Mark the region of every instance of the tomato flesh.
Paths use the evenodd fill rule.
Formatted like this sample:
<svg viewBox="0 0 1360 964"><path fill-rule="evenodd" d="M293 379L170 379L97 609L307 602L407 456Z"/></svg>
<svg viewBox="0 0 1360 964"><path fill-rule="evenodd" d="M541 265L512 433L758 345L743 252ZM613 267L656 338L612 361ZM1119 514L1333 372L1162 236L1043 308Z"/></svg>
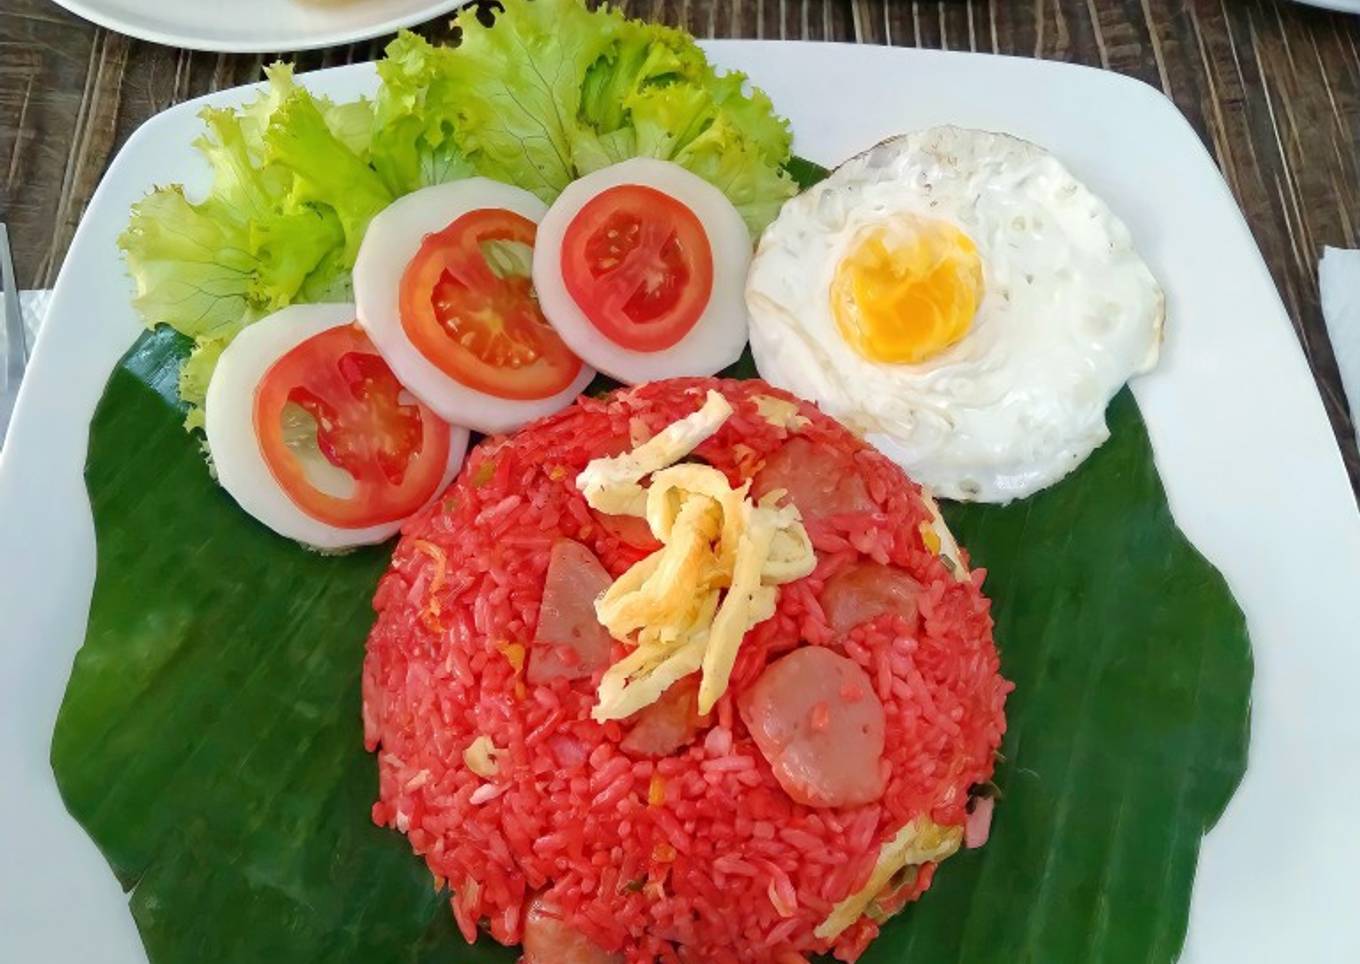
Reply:
<svg viewBox="0 0 1360 964"><path fill-rule="evenodd" d="M400 520L414 513L435 494L447 466L451 442L450 427L425 406L407 394L360 326L351 324L325 330L287 351L268 369L256 389L253 418L263 457L276 481L299 508L321 522L341 528L361 528ZM290 405L303 410L312 422L316 454L352 480L343 493L319 483L316 471L308 472L306 445L298 445L296 417L288 413Z"/></svg>
<svg viewBox="0 0 1360 964"><path fill-rule="evenodd" d="M420 448L422 419L418 405L400 401L401 386L383 360L377 355L349 353L337 358L336 365L359 405L348 407L345 420L332 404L308 388L300 386L289 392L289 400L307 411L316 423L318 447L327 460L357 478L367 472L372 462L391 484L400 486L412 456Z"/></svg>
<svg viewBox="0 0 1360 964"><path fill-rule="evenodd" d="M629 183L602 191L581 208L565 231L561 257L563 277L567 291L590 322L604 335L624 348L646 352L665 350L682 340L701 319L712 292L713 271L711 246L702 224L691 209L673 197L651 187Z"/></svg>
<svg viewBox="0 0 1360 964"><path fill-rule="evenodd" d="M415 347L448 377L475 390L506 399L527 400L549 397L566 389L581 371L581 363L543 317L527 273L527 257L517 257L517 251L532 250L538 225L527 218L505 209L479 209L460 216L443 230L427 236L403 273L398 304L404 331Z"/></svg>

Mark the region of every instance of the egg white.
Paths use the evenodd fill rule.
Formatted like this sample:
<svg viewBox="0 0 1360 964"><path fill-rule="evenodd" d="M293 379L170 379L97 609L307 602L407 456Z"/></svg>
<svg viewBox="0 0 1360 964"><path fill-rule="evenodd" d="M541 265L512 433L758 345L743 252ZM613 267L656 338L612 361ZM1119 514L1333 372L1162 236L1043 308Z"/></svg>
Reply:
<svg viewBox="0 0 1360 964"><path fill-rule="evenodd" d="M541 220L534 253L533 282L544 313L571 349L590 365L627 385L673 377L712 375L736 361L747 341L748 325L743 292L752 249L751 237L739 212L719 189L674 163L650 158L634 158L593 172L569 184ZM707 235L712 254L713 276L709 301L697 322L677 344L662 350L648 352L626 349L603 334L586 316L567 289L561 266L561 250L566 230L583 207L598 194L613 187L631 184L649 186L681 202L694 213Z"/></svg>
<svg viewBox="0 0 1360 964"><path fill-rule="evenodd" d="M254 428L255 393L263 377L279 358L311 337L333 328L353 323L356 311L351 304L317 304L289 306L247 327L235 337L221 355L208 386L205 403L205 433L218 482L247 513L282 536L315 548L329 551L382 542L398 532L405 519L362 528L335 527L314 518L297 505L275 479L267 463ZM449 459L443 476L435 491L436 497L449 485L463 460L470 434L463 428L451 425Z"/></svg>
<svg viewBox="0 0 1360 964"><path fill-rule="evenodd" d="M399 303L402 277L427 235L438 232L463 215L481 209L505 209L539 223L548 207L529 191L486 178L474 177L420 189L393 202L370 222L353 269L353 287L358 319L402 384L448 422L487 433L506 432L561 409L574 400L596 374L585 363L570 385L550 396L528 400L506 399L474 389L449 376L422 353L408 338L402 326Z"/></svg>
<svg viewBox="0 0 1360 964"><path fill-rule="evenodd" d="M761 238L746 287L753 355L764 379L815 402L856 430L936 493L952 499L1003 502L1028 495L1061 479L1109 437L1104 415L1109 400L1129 378L1153 368L1158 358L1164 309L1162 290L1135 249L1126 226L1054 157L1037 146L1007 135L943 126L892 138L861 154L791 201ZM829 296L836 268L866 230L905 214L949 222L972 238L981 259L985 292L969 330L960 341L918 364L880 363L864 358L840 335Z"/></svg>

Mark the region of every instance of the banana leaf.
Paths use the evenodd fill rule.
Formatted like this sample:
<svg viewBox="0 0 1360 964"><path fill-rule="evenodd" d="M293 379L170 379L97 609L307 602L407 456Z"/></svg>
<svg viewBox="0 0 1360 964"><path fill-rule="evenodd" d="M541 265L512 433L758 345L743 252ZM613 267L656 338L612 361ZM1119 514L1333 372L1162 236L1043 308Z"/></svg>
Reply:
<svg viewBox="0 0 1360 964"><path fill-rule="evenodd" d="M510 962L517 955L485 938L472 948L457 935L446 899L400 835L374 827L368 814L377 794L376 763L362 748L358 684L373 590L391 546L324 558L277 537L246 515L211 481L199 452L182 431L174 378L190 345L163 329L145 334L115 371L92 423L87 474L97 536L97 574L86 640L76 658L52 742L52 764L67 807L94 839L131 895L129 904L153 964L216 962ZM867 964L919 962L1164 962L1182 947L1199 842L1221 813L1245 770L1252 662L1244 620L1222 579L1176 529L1137 407L1127 389L1109 407L1112 438L1065 482L1010 507L947 505L947 521L988 576L1004 673L1018 685L1008 704L1009 728L995 778L1001 794L989 844L947 860L924 898L890 923L862 959ZM753 374L748 355L735 374Z"/></svg>

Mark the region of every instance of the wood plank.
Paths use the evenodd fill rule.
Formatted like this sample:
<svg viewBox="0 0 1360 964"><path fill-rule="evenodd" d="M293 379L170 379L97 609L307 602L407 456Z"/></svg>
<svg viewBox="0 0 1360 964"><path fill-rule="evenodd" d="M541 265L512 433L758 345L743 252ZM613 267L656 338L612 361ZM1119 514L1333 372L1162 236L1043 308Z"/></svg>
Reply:
<svg viewBox="0 0 1360 964"><path fill-rule="evenodd" d="M1360 494L1360 458L1318 303L1316 263L1323 245L1360 246L1360 20L1277 0L626 0L628 13L686 28L696 35L831 40L1004 53L1084 63L1131 75L1166 92L1200 135L1240 203L1283 298L1315 376L1353 481ZM0 12L0 216L9 223L22 284L50 285L86 204L114 152L144 120L166 107L217 89L256 80L273 55L225 55L179 51L121 37L85 23L45 0L6 0ZM379 56L385 38L284 57L309 70ZM417 28L434 39L450 36L446 16Z"/></svg>

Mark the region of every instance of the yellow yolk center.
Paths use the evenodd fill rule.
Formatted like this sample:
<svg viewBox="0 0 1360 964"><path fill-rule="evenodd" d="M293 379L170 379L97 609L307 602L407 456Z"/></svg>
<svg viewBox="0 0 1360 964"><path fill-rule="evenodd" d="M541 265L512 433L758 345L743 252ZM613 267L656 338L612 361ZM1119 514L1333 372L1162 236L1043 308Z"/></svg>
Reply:
<svg viewBox="0 0 1360 964"><path fill-rule="evenodd" d="M887 363L918 363L953 345L965 335L982 298L984 288L980 255L971 239L951 223L913 218L870 229L859 237L837 267L831 290L832 310L841 334L858 352L869 360Z"/></svg>

